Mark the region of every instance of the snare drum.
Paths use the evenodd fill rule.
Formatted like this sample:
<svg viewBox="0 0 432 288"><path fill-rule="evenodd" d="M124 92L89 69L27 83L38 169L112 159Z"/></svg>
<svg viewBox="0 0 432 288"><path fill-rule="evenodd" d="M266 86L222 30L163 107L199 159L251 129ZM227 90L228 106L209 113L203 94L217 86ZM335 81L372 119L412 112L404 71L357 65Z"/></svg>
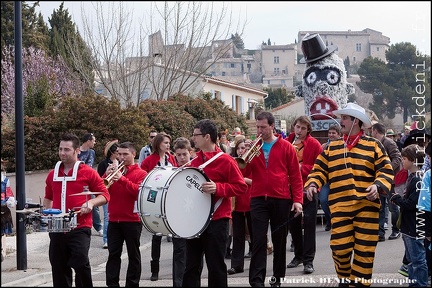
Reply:
<svg viewBox="0 0 432 288"><path fill-rule="evenodd" d="M185 238L192 238L197 237L206 229L210 222L213 210L212 195L201 191L201 184L209 181L208 177L201 171L196 168L190 167L183 168L169 167L155 167L146 177L141 184L138 199L138 211L143 225L148 231L157 235L170 235Z"/></svg>
<svg viewBox="0 0 432 288"><path fill-rule="evenodd" d="M53 215L41 216L41 230L49 232L69 232L75 228L77 227L77 214L72 214L74 215Z"/></svg>

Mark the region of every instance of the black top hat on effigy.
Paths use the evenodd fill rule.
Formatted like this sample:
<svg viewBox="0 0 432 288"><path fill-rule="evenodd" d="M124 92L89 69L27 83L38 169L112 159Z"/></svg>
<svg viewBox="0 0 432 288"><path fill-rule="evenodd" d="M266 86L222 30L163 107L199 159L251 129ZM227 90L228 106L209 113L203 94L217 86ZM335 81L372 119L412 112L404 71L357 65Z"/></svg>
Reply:
<svg viewBox="0 0 432 288"><path fill-rule="evenodd" d="M303 38L301 46L304 57L300 61L300 63L309 63L317 61L329 55L335 51L338 47L335 45L326 46L324 42L319 34L315 33L310 35L308 34Z"/></svg>

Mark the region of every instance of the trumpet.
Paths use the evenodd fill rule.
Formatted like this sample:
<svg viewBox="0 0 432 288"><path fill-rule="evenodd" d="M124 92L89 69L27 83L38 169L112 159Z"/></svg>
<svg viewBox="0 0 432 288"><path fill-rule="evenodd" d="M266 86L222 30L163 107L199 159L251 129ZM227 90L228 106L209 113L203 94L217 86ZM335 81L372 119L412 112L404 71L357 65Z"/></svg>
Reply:
<svg viewBox="0 0 432 288"><path fill-rule="evenodd" d="M262 139L260 134L256 139L255 141L248 151L240 157L236 157L235 159L238 165L241 169L245 168L248 163L250 163L253 158L260 155L261 154L260 150L263 145L263 143L259 144Z"/></svg>
<svg viewBox="0 0 432 288"><path fill-rule="evenodd" d="M109 188L112 185L114 181L113 178L117 173L121 171L123 175L125 173L125 169L124 161L122 161L118 166L116 170L108 175L107 177L103 178L104 184L107 187L105 188Z"/></svg>

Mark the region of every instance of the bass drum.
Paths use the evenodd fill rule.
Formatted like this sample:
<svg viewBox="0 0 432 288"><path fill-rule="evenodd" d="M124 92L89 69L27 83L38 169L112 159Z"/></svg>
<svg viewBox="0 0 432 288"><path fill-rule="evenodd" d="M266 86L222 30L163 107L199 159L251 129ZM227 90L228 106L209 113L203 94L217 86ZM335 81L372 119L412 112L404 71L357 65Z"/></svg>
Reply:
<svg viewBox="0 0 432 288"><path fill-rule="evenodd" d="M209 224L213 212L212 195L201 191L201 184L209 181L208 177L201 171L196 168L190 167L183 168L169 167L158 167L150 171L140 186L137 206L141 221L146 229L150 232L157 235L170 235L177 237L190 239L191 238L199 237Z"/></svg>

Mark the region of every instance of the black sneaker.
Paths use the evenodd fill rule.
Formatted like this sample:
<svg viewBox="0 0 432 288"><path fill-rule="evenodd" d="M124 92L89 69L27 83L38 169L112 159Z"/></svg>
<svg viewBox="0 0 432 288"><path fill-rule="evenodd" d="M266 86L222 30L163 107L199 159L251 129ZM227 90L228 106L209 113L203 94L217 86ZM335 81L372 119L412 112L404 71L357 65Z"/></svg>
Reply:
<svg viewBox="0 0 432 288"><path fill-rule="evenodd" d="M384 242L385 240L385 236L379 236L379 240L377 241L381 242Z"/></svg>
<svg viewBox="0 0 432 288"><path fill-rule="evenodd" d="M304 273L306 274L310 274L314 272L315 271L312 264L306 264L304 267Z"/></svg>
<svg viewBox="0 0 432 288"><path fill-rule="evenodd" d="M302 261L295 258L287 265L287 268L293 268L297 267L302 264Z"/></svg>
<svg viewBox="0 0 432 288"><path fill-rule="evenodd" d="M408 277L408 265L404 264L403 264L398 271L398 273L406 277Z"/></svg>
<svg viewBox="0 0 432 288"><path fill-rule="evenodd" d="M401 234L400 232L392 232L392 233L388 238L388 240L392 240L400 238Z"/></svg>
<svg viewBox="0 0 432 288"><path fill-rule="evenodd" d="M325 227L325 231L330 231L331 229L331 224L327 224Z"/></svg>

